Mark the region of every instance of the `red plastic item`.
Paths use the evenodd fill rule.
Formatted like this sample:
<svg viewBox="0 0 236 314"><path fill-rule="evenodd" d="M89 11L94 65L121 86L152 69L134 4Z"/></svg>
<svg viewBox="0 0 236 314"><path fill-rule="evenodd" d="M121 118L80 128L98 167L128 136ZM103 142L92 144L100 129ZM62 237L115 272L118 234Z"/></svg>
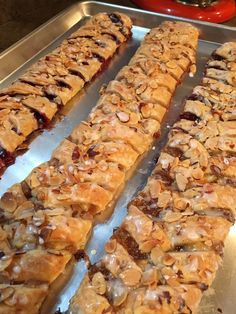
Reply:
<svg viewBox="0 0 236 314"><path fill-rule="evenodd" d="M188 5L177 2L173 0L131 0L137 5L144 9L166 14L205 21L217 23L221 23L226 21L234 17L236 13L236 9L235 0L220 0L213 2L210 6L203 8L196 6Z"/></svg>

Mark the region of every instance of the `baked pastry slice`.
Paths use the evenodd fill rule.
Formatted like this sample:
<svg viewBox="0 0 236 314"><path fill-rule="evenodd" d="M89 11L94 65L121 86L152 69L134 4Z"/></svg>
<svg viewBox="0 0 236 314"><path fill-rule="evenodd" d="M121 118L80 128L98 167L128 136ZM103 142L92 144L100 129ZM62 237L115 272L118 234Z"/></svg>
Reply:
<svg viewBox="0 0 236 314"><path fill-rule="evenodd" d="M49 251L37 249L20 253L17 255L13 256L11 262L7 268L0 275L5 281L9 281L17 283L28 282L39 282L51 284L64 270L68 262L71 258L71 254L66 252L62 253L48 250Z"/></svg>

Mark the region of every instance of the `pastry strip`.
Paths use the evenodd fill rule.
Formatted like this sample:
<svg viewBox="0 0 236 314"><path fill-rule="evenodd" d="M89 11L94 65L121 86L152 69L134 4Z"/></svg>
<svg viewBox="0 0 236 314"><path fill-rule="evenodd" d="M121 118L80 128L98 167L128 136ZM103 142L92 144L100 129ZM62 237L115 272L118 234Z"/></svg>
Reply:
<svg viewBox="0 0 236 314"><path fill-rule="evenodd" d="M131 31L132 23L129 17L120 13L99 13L91 18L88 22L68 38L64 40L60 46L51 53L42 58L26 71L27 72L11 85L4 89L0 90L0 171L3 172L6 167L13 162L17 148L22 144L33 131L48 126L50 122L61 107L65 105L83 88L84 84L92 80L95 74L99 72L113 55L120 45L126 41L131 35Z"/></svg>
<svg viewBox="0 0 236 314"><path fill-rule="evenodd" d="M235 219L236 204L235 171L235 149L234 144L235 132L234 127L235 119L232 114L225 119L228 108L235 111L235 101L233 106L234 88L232 81L224 78L230 76L236 64L236 43L226 43L216 50L208 64L202 85L196 87L186 103L183 113L170 131L168 141L159 158L157 164L144 189L129 203L127 215L121 226L115 232L104 248L106 252L100 261L90 267L79 289L70 302L70 313L123 313L196 313L202 294L213 282L223 254L224 241ZM214 70L218 62L225 64L224 77L215 75L214 81L208 79L209 73Z"/></svg>

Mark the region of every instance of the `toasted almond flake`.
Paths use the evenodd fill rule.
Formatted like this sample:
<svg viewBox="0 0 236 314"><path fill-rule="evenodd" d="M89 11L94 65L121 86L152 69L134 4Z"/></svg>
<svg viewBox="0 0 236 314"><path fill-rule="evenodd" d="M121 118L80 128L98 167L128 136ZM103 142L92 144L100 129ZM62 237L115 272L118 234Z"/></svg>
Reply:
<svg viewBox="0 0 236 314"><path fill-rule="evenodd" d="M109 253L113 253L116 249L117 245L117 241L114 239L110 240L110 241L106 243L105 248L106 252Z"/></svg>
<svg viewBox="0 0 236 314"><path fill-rule="evenodd" d="M116 113L116 115L120 121L125 123L129 121L130 119L130 117L128 113L124 112L121 111L121 112Z"/></svg>
<svg viewBox="0 0 236 314"><path fill-rule="evenodd" d="M181 173L177 173L176 176L176 181L178 188L180 191L184 191L186 188L186 186L188 182L187 178L182 174Z"/></svg>
<svg viewBox="0 0 236 314"><path fill-rule="evenodd" d="M176 212L168 211L164 217L164 221L172 223L171 222L179 221L177 220L181 219L182 215L182 214L178 212Z"/></svg>
<svg viewBox="0 0 236 314"><path fill-rule="evenodd" d="M142 243L141 243L139 247L141 251L147 253L151 251L152 249L157 243L156 239L150 239L152 240L148 240Z"/></svg>
<svg viewBox="0 0 236 314"><path fill-rule="evenodd" d="M188 201L183 198L178 198L178 197L174 199L174 207L180 210L183 210L187 208L188 202Z"/></svg>
<svg viewBox="0 0 236 314"><path fill-rule="evenodd" d="M139 86L136 90L137 95L140 95L141 94L146 90L147 86L146 84L143 84Z"/></svg>
<svg viewBox="0 0 236 314"><path fill-rule="evenodd" d="M150 105L148 104L144 104L146 105L141 106L141 111L142 115L144 118L148 118L150 116L151 112Z"/></svg>
<svg viewBox="0 0 236 314"><path fill-rule="evenodd" d="M171 266L175 263L175 259L169 254L165 254L163 257L163 263L167 266Z"/></svg>
<svg viewBox="0 0 236 314"><path fill-rule="evenodd" d="M130 286L134 286L138 284L141 278L141 272L137 269L131 269L133 268L125 270L121 274L120 272L120 277L123 281L125 285Z"/></svg>
<svg viewBox="0 0 236 314"><path fill-rule="evenodd" d="M152 262L156 265L159 263L160 257L162 257L164 254L162 250L158 247L156 247L152 249L151 254L151 258Z"/></svg>
<svg viewBox="0 0 236 314"><path fill-rule="evenodd" d="M204 173L203 172L200 168L195 168L197 169L193 169L192 174L193 178L197 180L199 180L203 178L204 177Z"/></svg>
<svg viewBox="0 0 236 314"><path fill-rule="evenodd" d="M107 162L105 160L101 160L98 164L98 168L102 171L107 171L109 166Z"/></svg>
<svg viewBox="0 0 236 314"><path fill-rule="evenodd" d="M149 180L149 186L150 194L152 198L158 198L160 194L161 190L161 186L160 182L154 179L150 179L152 180Z"/></svg>
<svg viewBox="0 0 236 314"><path fill-rule="evenodd" d="M92 281L92 285L97 294L103 295L106 291L106 282L104 277L101 272L98 272L93 276Z"/></svg>
<svg viewBox="0 0 236 314"><path fill-rule="evenodd" d="M157 270L153 268L151 269L150 269L146 271L142 274L142 283L145 285L150 285L156 283L158 279L157 272Z"/></svg>
<svg viewBox="0 0 236 314"><path fill-rule="evenodd" d="M159 195L157 204L159 208L160 207L165 208L168 204L171 199L171 193L169 191L165 191Z"/></svg>
<svg viewBox="0 0 236 314"><path fill-rule="evenodd" d="M118 279L110 281L110 285L108 290L110 291L110 292L112 303L116 307L120 305L126 300L128 292L128 289L120 279Z"/></svg>

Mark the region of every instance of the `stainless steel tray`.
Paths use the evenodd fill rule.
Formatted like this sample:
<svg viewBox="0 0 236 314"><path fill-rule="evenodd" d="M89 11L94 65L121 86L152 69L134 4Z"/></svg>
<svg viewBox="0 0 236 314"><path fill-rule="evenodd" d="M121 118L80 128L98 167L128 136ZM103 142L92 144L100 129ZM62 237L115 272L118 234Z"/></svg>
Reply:
<svg viewBox="0 0 236 314"><path fill-rule="evenodd" d="M58 115L54 121L53 129L43 131L29 145L29 149L24 155L17 157L15 164L9 167L0 181L0 195L4 193L11 185L24 179L34 167L49 159L52 152L62 139L67 136L80 121L85 119L99 98L99 90L102 85L107 83L114 77L121 67L127 63L136 50L147 31L151 28L156 26L164 20L186 20L180 18L123 7L92 1L77 4L64 11L0 55L0 88L7 85L15 79L40 57L52 50L66 37L82 24L87 17L102 11L110 12L116 10L127 14L134 20L133 36L131 40L121 48L106 70L102 73L77 96L65 109L62 116ZM102 255L104 245L112 233L113 228L120 225L126 213L126 206L129 201L144 185L154 166L160 151L165 143L170 126L174 123L182 109L181 103L195 85L199 83L203 73L205 63L211 53L221 43L236 39L236 30L230 27L187 20L196 25L201 31L199 46L197 54L198 66L197 73L194 78L186 78L173 99L171 107L162 125L161 137L139 164L132 178L128 181L124 190L116 205L113 215L108 221L95 227L90 241L87 246L87 252L93 262L97 261ZM199 313L204 314L215 314L219 313L230 314L236 314L236 268L234 264L236 257L236 227L233 227L227 240L223 265L219 271L213 286L203 298L200 308ZM64 288L56 297L53 308L44 310L43 313L52 313L59 308L63 311L67 310L69 300L78 288L86 270L84 263L80 261L75 267L73 275Z"/></svg>

